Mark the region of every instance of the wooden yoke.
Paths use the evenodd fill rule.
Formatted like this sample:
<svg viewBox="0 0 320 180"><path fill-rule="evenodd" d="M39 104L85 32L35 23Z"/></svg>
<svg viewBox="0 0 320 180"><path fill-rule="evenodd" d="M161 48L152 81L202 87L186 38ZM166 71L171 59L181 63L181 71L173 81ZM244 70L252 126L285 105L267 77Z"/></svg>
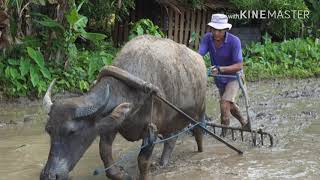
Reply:
<svg viewBox="0 0 320 180"><path fill-rule="evenodd" d="M123 82L127 85L134 88L139 89L146 93L153 92L160 94L160 91L158 87L137 77L122 69L114 66L109 66L109 65L103 67L98 76L97 81L98 83L103 77L108 76L110 76L122 81Z"/></svg>

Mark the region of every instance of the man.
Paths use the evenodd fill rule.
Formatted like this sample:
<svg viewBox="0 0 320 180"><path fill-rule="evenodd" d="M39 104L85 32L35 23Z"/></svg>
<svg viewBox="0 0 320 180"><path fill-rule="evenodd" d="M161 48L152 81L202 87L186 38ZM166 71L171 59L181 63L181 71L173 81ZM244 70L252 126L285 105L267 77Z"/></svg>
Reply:
<svg viewBox="0 0 320 180"><path fill-rule="evenodd" d="M224 74L227 75L235 75L238 73L242 74L243 62L242 52L240 39L227 31L231 29L232 25L228 23L228 19L226 15L222 14L213 14L211 20L208 24L210 27L210 32L206 33L202 39L199 48L199 53L203 56L209 52L212 66L211 71L212 75ZM219 77L215 77L215 84L219 90L220 96L221 124L229 126L230 122L230 118L231 114L237 119L238 119L242 126L241 128L250 129L250 123L245 122L244 118L241 116L239 108L235 103L235 99L239 90L239 83L236 78L228 77L221 77L217 76ZM221 136L225 136L226 130L223 129Z"/></svg>

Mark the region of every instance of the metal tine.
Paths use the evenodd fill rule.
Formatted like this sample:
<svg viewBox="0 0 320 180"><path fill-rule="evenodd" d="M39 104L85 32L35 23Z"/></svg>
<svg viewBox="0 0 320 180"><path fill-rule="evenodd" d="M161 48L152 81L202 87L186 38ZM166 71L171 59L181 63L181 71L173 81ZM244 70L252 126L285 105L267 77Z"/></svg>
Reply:
<svg viewBox="0 0 320 180"><path fill-rule="evenodd" d="M274 146L273 145L273 137L269 134L268 134L270 141L270 147Z"/></svg>
<svg viewBox="0 0 320 180"><path fill-rule="evenodd" d="M254 134L252 132L251 134L252 146L255 146L254 141Z"/></svg>
<svg viewBox="0 0 320 180"><path fill-rule="evenodd" d="M262 147L264 144L264 138L263 140L264 137L262 131L262 129L259 129L258 132L260 134L261 142Z"/></svg>
<svg viewBox="0 0 320 180"><path fill-rule="evenodd" d="M213 132L216 133L216 128L226 128L231 130L232 134L232 140L236 140L236 138L234 134L235 132L233 131L238 130L240 131L241 140L243 143L244 139L244 132L251 132L252 134L252 142L253 146L257 146L258 136L257 134L260 134L261 142L262 147L265 143L264 138L264 136L269 136L270 143L269 147L272 147L274 142L273 141L273 136L270 134L262 131L262 129L260 128L257 130L242 130L241 128L229 127L225 127L225 126L212 123L207 123L207 125L211 126L213 128ZM260 145L260 142L259 143Z"/></svg>
<svg viewBox="0 0 320 180"><path fill-rule="evenodd" d="M252 139L253 146L256 146L256 134L253 130Z"/></svg>
<svg viewBox="0 0 320 180"><path fill-rule="evenodd" d="M240 131L242 143L244 141L243 132L241 129Z"/></svg>
<svg viewBox="0 0 320 180"><path fill-rule="evenodd" d="M236 141L234 140L236 140L234 136L234 131L235 130L231 129L232 136L232 140Z"/></svg>

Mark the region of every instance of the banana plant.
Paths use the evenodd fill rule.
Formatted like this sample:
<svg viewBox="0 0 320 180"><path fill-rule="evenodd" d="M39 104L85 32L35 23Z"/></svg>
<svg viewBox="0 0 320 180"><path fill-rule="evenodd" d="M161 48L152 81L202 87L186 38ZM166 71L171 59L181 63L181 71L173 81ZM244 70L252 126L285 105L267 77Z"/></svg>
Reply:
<svg viewBox="0 0 320 180"><path fill-rule="evenodd" d="M21 40L25 35L29 35L33 33L31 15L30 17L31 9L31 5L39 5L43 6L46 4L46 0L3 0L4 2L4 9L8 11L8 15L12 18L10 18L15 23L11 23L16 27L14 27L15 31L15 40L16 42L20 42L20 38ZM27 24L24 27L23 24Z"/></svg>
<svg viewBox="0 0 320 180"><path fill-rule="evenodd" d="M66 43L67 55L68 53L70 60L75 60L77 57L77 49L75 45L75 42L77 38L83 38L95 42L102 40L106 38L106 35L99 33L94 33L88 32L84 29L86 28L88 22L88 18L80 14L79 13L80 10L85 0L84 0L77 6L74 4L70 10L70 11L66 16L69 28L65 31L64 35Z"/></svg>

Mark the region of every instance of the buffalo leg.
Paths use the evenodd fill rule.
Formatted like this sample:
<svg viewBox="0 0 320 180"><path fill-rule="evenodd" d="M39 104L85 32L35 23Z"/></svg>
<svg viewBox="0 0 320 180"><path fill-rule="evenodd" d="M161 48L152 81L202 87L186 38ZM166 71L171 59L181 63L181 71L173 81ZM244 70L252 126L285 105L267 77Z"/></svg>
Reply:
<svg viewBox="0 0 320 180"><path fill-rule="evenodd" d="M197 142L198 152L203 152L203 132L201 128L200 127L196 127L192 130L193 132L194 137L195 135L196 144Z"/></svg>
<svg viewBox="0 0 320 180"><path fill-rule="evenodd" d="M203 131L200 127L196 127L192 130L193 132L194 137L195 135L196 144L197 142L198 152L203 152ZM205 126L205 114L204 112L201 116L201 117L200 121L203 126Z"/></svg>
<svg viewBox="0 0 320 180"><path fill-rule="evenodd" d="M157 138L157 129L155 125L152 124L148 126L148 132L147 137L146 137L143 139L142 148L139 154L138 159L138 165L140 173L140 180L145 180L148 178L147 176L149 169L150 164L150 160L154 147L153 141L154 142L155 142Z"/></svg>
<svg viewBox="0 0 320 180"><path fill-rule="evenodd" d="M100 141L99 145L100 151L100 156L104 164L105 168L109 167L114 161L113 162L112 153L112 142L113 142L116 135L116 133L111 133L107 135L100 135ZM106 171L106 176L111 179L116 180L127 179L131 179L128 175L120 171L120 169L115 166L112 167Z"/></svg>
<svg viewBox="0 0 320 180"><path fill-rule="evenodd" d="M160 163L161 166L166 166L170 158L176 143L177 138L174 138L164 142L163 152L162 153ZM167 138L171 136L166 136L163 138Z"/></svg>

